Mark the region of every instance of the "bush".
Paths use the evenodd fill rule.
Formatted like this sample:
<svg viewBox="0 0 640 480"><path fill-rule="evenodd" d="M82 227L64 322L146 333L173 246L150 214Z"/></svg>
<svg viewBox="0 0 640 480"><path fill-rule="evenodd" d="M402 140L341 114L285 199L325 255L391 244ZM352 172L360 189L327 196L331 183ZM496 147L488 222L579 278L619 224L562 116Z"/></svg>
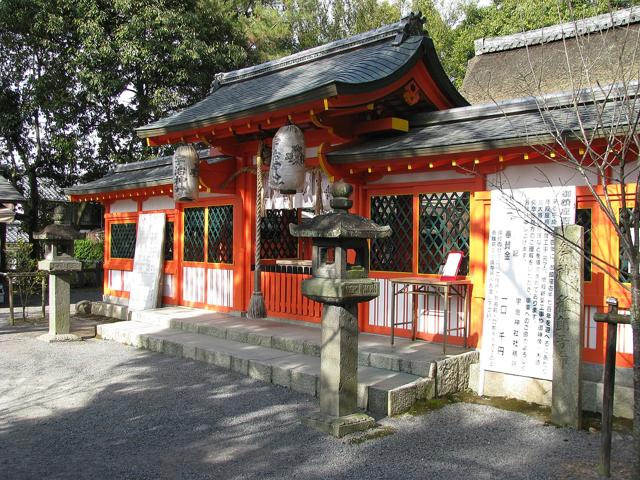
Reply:
<svg viewBox="0 0 640 480"><path fill-rule="evenodd" d="M76 240L74 243L74 257L84 263L87 262L99 262L103 261L104 247L104 243L91 240Z"/></svg>

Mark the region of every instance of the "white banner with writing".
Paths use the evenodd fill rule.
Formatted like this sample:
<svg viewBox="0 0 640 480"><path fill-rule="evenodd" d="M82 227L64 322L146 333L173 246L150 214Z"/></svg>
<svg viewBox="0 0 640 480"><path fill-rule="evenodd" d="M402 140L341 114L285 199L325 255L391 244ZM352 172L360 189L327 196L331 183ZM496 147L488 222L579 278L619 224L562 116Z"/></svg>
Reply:
<svg viewBox="0 0 640 480"><path fill-rule="evenodd" d="M160 297L162 290L162 272L164 261L164 242L166 218L164 213L139 214L138 220L136 245L130 283L130 295L128 307L130 312L155 308L160 305Z"/></svg>
<svg viewBox="0 0 640 480"><path fill-rule="evenodd" d="M549 380L552 378L553 353L554 285L554 236L550 233L556 226L573 224L575 220L575 187L520 188L511 192L491 191L491 198L489 250L486 278L481 363L482 369Z"/></svg>

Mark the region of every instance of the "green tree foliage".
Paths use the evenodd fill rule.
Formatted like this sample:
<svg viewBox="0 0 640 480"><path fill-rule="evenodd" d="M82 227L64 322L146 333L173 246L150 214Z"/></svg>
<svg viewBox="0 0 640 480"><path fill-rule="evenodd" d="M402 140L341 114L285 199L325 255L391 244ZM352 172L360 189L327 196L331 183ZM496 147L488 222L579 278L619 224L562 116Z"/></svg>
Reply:
<svg viewBox="0 0 640 480"><path fill-rule="evenodd" d="M135 135L134 128L201 99L208 93L213 77L218 72L235 68L246 61L246 46L234 3L223 0L0 0L0 164L16 186L25 180L31 192L25 210L25 226L30 235L42 227L41 204L36 180L39 176L52 178L61 187L100 177L114 163L136 161L152 154Z"/></svg>
<svg viewBox="0 0 640 480"><path fill-rule="evenodd" d="M33 258L33 244L20 240L7 252L8 260L8 264L11 265L14 275L11 280L13 285L13 291L18 294L22 311L22 318L26 320L26 309L30 297L41 291L41 285L47 272L37 271L37 262Z"/></svg>

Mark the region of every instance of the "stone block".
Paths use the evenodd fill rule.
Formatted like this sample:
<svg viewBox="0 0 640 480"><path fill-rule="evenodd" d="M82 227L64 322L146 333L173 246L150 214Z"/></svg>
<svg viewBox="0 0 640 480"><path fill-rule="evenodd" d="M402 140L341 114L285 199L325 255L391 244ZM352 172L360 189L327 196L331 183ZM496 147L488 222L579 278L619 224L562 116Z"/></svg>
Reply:
<svg viewBox="0 0 640 480"><path fill-rule="evenodd" d="M367 430L375 426L375 420L364 413L355 413L340 417L333 417L317 412L307 417L303 417L302 422L304 425L335 437L340 438L346 435L357 432Z"/></svg>
<svg viewBox="0 0 640 480"><path fill-rule="evenodd" d="M179 358L183 356L183 345L178 342L166 339L163 339L161 349L162 353Z"/></svg>
<svg viewBox="0 0 640 480"><path fill-rule="evenodd" d="M479 391L479 386L480 364L471 364L469 372L469 379L468 388L477 394Z"/></svg>
<svg viewBox="0 0 640 480"><path fill-rule="evenodd" d="M250 359L248 367L248 376L255 379L266 382L271 383L272 377L272 367L269 365L255 361L251 360Z"/></svg>
<svg viewBox="0 0 640 480"><path fill-rule="evenodd" d="M271 348L272 344L272 338L270 335L266 335L261 333L257 333L249 332L247 336L247 343L255 345L263 346L264 347Z"/></svg>
<svg viewBox="0 0 640 480"><path fill-rule="evenodd" d="M397 415L408 411L416 401L417 397L417 392L415 383L393 389L388 392L388 406L387 410L389 416Z"/></svg>
<svg viewBox="0 0 640 480"><path fill-rule="evenodd" d="M294 338L275 336L273 336L271 348L294 353L304 353L304 343L302 340Z"/></svg>
<svg viewBox="0 0 640 480"><path fill-rule="evenodd" d="M365 351L359 350L358 353L358 365L363 366L371 366L370 363L370 353Z"/></svg>
<svg viewBox="0 0 640 480"><path fill-rule="evenodd" d="M150 336L145 336L145 338L144 345L145 343L145 348L155 352L160 352L161 354L163 347L163 340L164 339L153 336L149 335Z"/></svg>
<svg viewBox="0 0 640 480"><path fill-rule="evenodd" d="M426 361L422 361L412 360L409 364L407 369L402 371L406 371L408 373L419 376L433 378L435 371L435 366L432 362Z"/></svg>
<svg viewBox="0 0 640 480"><path fill-rule="evenodd" d="M633 403L634 397L633 388L628 386L620 385L616 382L614 390L614 416L631 419L633 418ZM581 394L583 411L598 412L602 411L603 384L598 382L583 381Z"/></svg>
<svg viewBox="0 0 640 480"><path fill-rule="evenodd" d="M223 339L226 338L227 334L226 328L223 328L215 325L207 324L201 324L197 326L197 333Z"/></svg>
<svg viewBox="0 0 640 480"><path fill-rule="evenodd" d="M246 376L248 376L249 360L233 356L231 358L231 370Z"/></svg>
<svg viewBox="0 0 640 480"><path fill-rule="evenodd" d="M371 353L369 357L369 366L376 368L384 369L392 371L401 371L401 358L389 355L376 353Z"/></svg>
<svg viewBox="0 0 640 480"><path fill-rule="evenodd" d="M291 370L291 379L290 388L295 391L312 396L316 396L317 390L317 376L300 370Z"/></svg>
<svg viewBox="0 0 640 480"><path fill-rule="evenodd" d="M74 334L69 333L65 334L55 334L47 333L37 337L38 340L49 343L70 342L78 341L82 341L82 338Z"/></svg>
<svg viewBox="0 0 640 480"><path fill-rule="evenodd" d="M116 304L100 302L91 302L91 314L98 315L123 320L128 320L128 308L125 306Z"/></svg>
<svg viewBox="0 0 640 480"><path fill-rule="evenodd" d="M304 342L303 343L303 354L316 357L320 357L321 353L321 346L315 343L307 341L306 341Z"/></svg>
<svg viewBox="0 0 640 480"><path fill-rule="evenodd" d="M469 382L469 373L470 365L479 361L479 352L473 351L458 355L452 356L440 361L436 362L436 392L438 396L442 396L466 390Z"/></svg>
<svg viewBox="0 0 640 480"><path fill-rule="evenodd" d="M248 331L241 329L230 328L227 329L226 338L228 340L237 342L242 343L248 343Z"/></svg>
<svg viewBox="0 0 640 480"><path fill-rule="evenodd" d="M388 391L370 386L367 392L367 410L371 413L378 418L388 416Z"/></svg>
<svg viewBox="0 0 640 480"><path fill-rule="evenodd" d="M282 368L274 366L272 368L272 383L287 388L291 388L291 371L287 368Z"/></svg>
<svg viewBox="0 0 640 480"><path fill-rule="evenodd" d="M507 397L547 406L551 406L551 381L501 373L497 372L486 371L484 381L484 395L491 396Z"/></svg>
<svg viewBox="0 0 640 480"><path fill-rule="evenodd" d="M416 400L420 400L431 399L435 397L436 391L436 383L435 379L429 378L424 378L416 380L415 384L416 392Z"/></svg>

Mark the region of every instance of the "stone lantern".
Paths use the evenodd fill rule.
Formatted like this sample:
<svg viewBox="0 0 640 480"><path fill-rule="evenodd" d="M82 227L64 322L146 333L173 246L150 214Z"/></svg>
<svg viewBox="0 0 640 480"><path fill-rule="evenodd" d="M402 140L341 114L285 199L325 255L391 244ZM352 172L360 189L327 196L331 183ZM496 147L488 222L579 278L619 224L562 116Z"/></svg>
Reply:
<svg viewBox="0 0 640 480"><path fill-rule="evenodd" d="M82 340L78 337L70 333L70 293L71 273L81 270L82 264L72 256L74 252L73 243L75 239L82 238L82 235L69 224L64 224L64 207L60 206L54 210L54 224L48 225L40 232L34 234L34 238L43 241L45 245L45 258L38 262L38 270L49 272L49 332L38 339L45 341L52 342Z"/></svg>
<svg viewBox="0 0 640 480"><path fill-rule="evenodd" d="M340 181L333 184L331 206L335 212L317 216L307 222L298 225L290 224L292 236L312 238L312 277L302 282L302 295L323 304L320 391L320 412L302 420L305 424L338 437L374 426L374 420L366 414L357 412L358 323L357 304L376 298L379 294L379 284L377 280L368 278L369 268L369 256L368 239L388 237L392 233L389 226L380 226L360 216L347 213L353 202L349 198L353 190L351 185Z"/></svg>

